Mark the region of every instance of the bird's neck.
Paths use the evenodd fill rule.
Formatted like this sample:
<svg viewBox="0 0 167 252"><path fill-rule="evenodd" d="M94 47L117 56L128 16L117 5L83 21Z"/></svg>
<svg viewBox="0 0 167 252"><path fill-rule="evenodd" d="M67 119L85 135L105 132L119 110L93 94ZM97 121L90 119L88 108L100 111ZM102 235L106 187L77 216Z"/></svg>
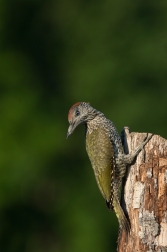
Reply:
<svg viewBox="0 0 167 252"><path fill-rule="evenodd" d="M86 126L87 124L87 129L86 133L89 134L90 134L94 131L93 130L99 129L98 128L103 126L104 120L106 119L103 114L99 113L101 114L99 114L91 120L89 121L87 121Z"/></svg>

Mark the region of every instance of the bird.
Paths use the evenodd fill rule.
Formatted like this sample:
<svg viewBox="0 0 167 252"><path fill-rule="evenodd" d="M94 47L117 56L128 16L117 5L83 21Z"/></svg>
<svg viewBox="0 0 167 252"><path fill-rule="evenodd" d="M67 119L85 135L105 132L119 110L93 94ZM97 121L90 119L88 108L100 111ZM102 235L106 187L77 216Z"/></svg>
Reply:
<svg viewBox="0 0 167 252"><path fill-rule="evenodd" d="M123 229L128 233L130 232L130 224L129 220L125 214L120 204L119 196L119 192L122 182L122 178L124 177L127 165L132 163L134 159L143 148L152 136L147 135L143 142L138 146L134 152L126 155L124 151L122 143L121 138L113 122L105 117L105 115L101 112L92 107L89 103L85 102L76 102L70 109L68 113L68 119L69 125L67 133L67 139L80 124L85 124L86 128L86 132L85 136L86 140L86 150L92 166L97 184L102 195L106 202L108 209L115 211L116 215L118 219L119 225L120 230Z"/></svg>

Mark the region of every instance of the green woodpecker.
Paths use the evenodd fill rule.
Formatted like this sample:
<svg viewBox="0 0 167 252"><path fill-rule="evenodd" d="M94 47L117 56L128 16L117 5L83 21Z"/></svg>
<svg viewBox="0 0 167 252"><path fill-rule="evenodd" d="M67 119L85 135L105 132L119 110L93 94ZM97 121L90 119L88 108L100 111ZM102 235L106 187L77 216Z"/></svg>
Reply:
<svg viewBox="0 0 167 252"><path fill-rule="evenodd" d="M98 186L102 195L106 201L107 205L110 210L114 210L118 219L120 228L125 229L128 233L130 230L130 224L124 213L119 200L119 191L122 180L126 170L126 165L131 164L134 159L143 148L146 143L148 142L152 135L146 138L133 153L126 155L125 156L122 144L121 139L113 123L108 119L104 115L104 114L92 107L89 103L83 102L78 102L71 107L68 114L69 128L68 127L67 137L72 134L76 127L81 124L84 123L86 127L86 148L95 176Z"/></svg>

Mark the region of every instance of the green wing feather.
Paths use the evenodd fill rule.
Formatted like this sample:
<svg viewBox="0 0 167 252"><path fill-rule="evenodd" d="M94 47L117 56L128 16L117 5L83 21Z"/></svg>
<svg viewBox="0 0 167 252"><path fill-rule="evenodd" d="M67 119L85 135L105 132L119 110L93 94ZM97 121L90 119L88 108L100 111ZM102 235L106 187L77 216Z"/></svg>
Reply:
<svg viewBox="0 0 167 252"><path fill-rule="evenodd" d="M105 132L103 128L98 128L91 133L86 135L86 149L93 168L98 186L104 198L108 201L110 201L111 193L112 187L111 189L113 178L113 162L114 150L109 138Z"/></svg>
<svg viewBox="0 0 167 252"><path fill-rule="evenodd" d="M120 205L118 194L119 193L114 190L113 186L116 174L115 169L114 162L113 164L114 151L113 146L109 138L105 132L103 128L99 128L95 130L90 134L87 133L86 138L86 149L93 168L98 186L103 196L109 205L110 209L114 208L116 214L121 228L123 228L128 232L130 232L130 225Z"/></svg>

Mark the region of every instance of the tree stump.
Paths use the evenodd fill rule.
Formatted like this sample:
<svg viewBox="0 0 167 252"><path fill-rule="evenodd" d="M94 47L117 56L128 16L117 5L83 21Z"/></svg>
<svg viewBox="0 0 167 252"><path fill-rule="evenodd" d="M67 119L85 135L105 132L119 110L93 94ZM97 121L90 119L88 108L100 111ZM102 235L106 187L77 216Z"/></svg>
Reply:
<svg viewBox="0 0 167 252"><path fill-rule="evenodd" d="M167 251L167 140L157 135L154 135L137 157L133 164L127 169L126 180L124 190L124 203L131 225L131 231L128 236L123 230L119 235L118 244L118 252L140 252L138 251L147 252L157 251L162 252ZM124 146L126 154L130 153L142 142L146 135L146 133L130 133L128 128L124 127Z"/></svg>

